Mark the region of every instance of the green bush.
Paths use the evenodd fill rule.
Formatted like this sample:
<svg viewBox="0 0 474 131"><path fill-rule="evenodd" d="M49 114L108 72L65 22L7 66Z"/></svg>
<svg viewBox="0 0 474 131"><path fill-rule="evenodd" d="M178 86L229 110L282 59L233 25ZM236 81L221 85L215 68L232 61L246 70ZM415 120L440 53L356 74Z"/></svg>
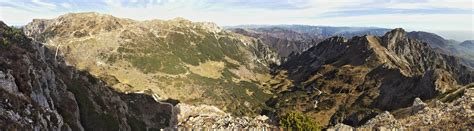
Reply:
<svg viewBox="0 0 474 131"><path fill-rule="evenodd" d="M321 128L318 123L317 123L312 119L311 118L306 116L300 112L291 112L285 115L286 116L281 117L279 122L281 127L286 128L289 130L306 131L317 131L321 130Z"/></svg>
<svg viewBox="0 0 474 131"><path fill-rule="evenodd" d="M21 29L15 27L11 27L0 31L0 47L7 47L12 44L17 44L21 46L19 47L22 47L28 43L30 42L28 38L24 35Z"/></svg>

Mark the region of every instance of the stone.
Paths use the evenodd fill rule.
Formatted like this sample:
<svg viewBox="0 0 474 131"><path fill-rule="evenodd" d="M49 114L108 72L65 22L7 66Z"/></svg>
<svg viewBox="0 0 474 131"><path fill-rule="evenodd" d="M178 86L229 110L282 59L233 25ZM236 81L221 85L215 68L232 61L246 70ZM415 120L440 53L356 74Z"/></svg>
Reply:
<svg viewBox="0 0 474 131"><path fill-rule="evenodd" d="M5 73L1 71L0 72L0 88L2 88L9 92L14 94L18 93L18 88L15 82L15 78L11 75L12 70L7 70L7 72Z"/></svg>
<svg viewBox="0 0 474 131"><path fill-rule="evenodd" d="M327 129L327 131L355 131L355 128L348 125L346 125L342 123L339 123L337 124L333 127Z"/></svg>
<svg viewBox="0 0 474 131"><path fill-rule="evenodd" d="M314 100L313 104L314 104L313 108L317 108L318 106L318 100Z"/></svg>
<svg viewBox="0 0 474 131"><path fill-rule="evenodd" d="M417 113L422 110L427 106L427 104L423 102L420 98L415 98L413 102L413 104L411 108L412 108L412 112L411 110L412 114L413 114Z"/></svg>

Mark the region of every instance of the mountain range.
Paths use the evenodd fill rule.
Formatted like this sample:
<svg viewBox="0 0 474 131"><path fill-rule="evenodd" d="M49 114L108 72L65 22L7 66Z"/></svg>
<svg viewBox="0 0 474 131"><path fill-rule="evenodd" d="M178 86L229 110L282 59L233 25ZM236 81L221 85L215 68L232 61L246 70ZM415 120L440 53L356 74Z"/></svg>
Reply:
<svg viewBox="0 0 474 131"><path fill-rule="evenodd" d="M419 114L419 110L438 109L439 105L453 106L467 114L446 113L443 121L406 125L399 124L392 128L416 127L439 128L452 127L459 128L472 126L474 122L470 99L474 80L473 41L458 42L445 39L433 33L418 31L408 32L400 28L392 29L369 27L338 27L294 25L261 26L257 25L221 27L209 22L193 22L182 18L140 21L96 13L70 13L51 19L36 19L21 28L10 27L0 22L0 64L0 126L9 129L110 130L147 130L182 127L193 128L234 128L265 127L270 128L285 127L284 122L294 112L315 125L324 128L338 127L343 124L355 127L381 126L386 117L398 122L423 121L409 116L414 114L427 118L430 110ZM456 123L454 126L441 123Z"/></svg>

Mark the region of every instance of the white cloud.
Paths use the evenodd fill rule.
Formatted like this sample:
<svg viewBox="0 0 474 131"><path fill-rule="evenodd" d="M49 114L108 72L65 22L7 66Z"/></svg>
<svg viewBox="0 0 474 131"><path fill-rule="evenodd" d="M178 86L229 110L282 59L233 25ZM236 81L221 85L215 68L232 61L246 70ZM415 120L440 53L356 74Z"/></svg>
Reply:
<svg viewBox="0 0 474 131"><path fill-rule="evenodd" d="M61 3L61 6L65 8L71 8L73 6L71 4L67 3Z"/></svg>
<svg viewBox="0 0 474 131"><path fill-rule="evenodd" d="M183 17L195 21L207 21L214 22L220 25L259 24L298 24L321 25L346 26L373 26L393 28L396 27L402 27L411 30L439 31L472 32L474 28L472 24L474 21L473 13L453 14L421 14L385 14L383 13L357 16L356 15L328 17L317 17L328 12L349 9L393 8L398 9L408 9L431 8L447 9L450 8L457 9L472 10L473 1L469 0L421 0L417 1L409 0L386 0L386 2L379 2L382 0L372 0L368 1L354 0L313 0L300 2L303 0L287 0L291 3L301 3L306 4L299 6L304 8L278 9L265 7L261 9L257 6L246 7L229 5L230 1L212 3L201 0L149 0L145 1L143 6L133 6L123 5L120 0L106 0L105 11L97 10L99 12L110 14L119 17L130 18L139 20L162 19L171 19L177 17ZM55 4L48 3L38 0L33 0L34 4L41 5L42 8L34 8L30 6L23 5L36 11L30 12L17 8L8 8L0 6L0 18L8 23L25 24L33 18L51 18L67 12L75 11L79 9L81 3L76 1L65 2L57 5L70 9L62 11L54 11L50 8L56 8ZM10 13L2 13L6 10Z"/></svg>
<svg viewBox="0 0 474 131"><path fill-rule="evenodd" d="M49 3L45 2L42 2L41 0L32 0L32 3L36 4L45 8L51 9L55 9L56 7L56 5L54 4Z"/></svg>
<svg viewBox="0 0 474 131"><path fill-rule="evenodd" d="M14 8L10 7L6 7L0 6L0 19L4 21L6 24L11 25L22 25L26 24L31 21L35 18L44 18L49 19L57 17L61 13L56 13L48 11L40 12L42 13L37 12L33 12L25 10L21 10ZM3 12L7 10L8 10L8 14Z"/></svg>

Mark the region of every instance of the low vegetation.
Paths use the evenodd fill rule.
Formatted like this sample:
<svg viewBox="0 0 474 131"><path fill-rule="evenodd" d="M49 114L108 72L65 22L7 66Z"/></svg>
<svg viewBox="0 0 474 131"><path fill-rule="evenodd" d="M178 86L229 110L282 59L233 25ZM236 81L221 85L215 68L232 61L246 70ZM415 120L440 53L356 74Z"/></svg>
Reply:
<svg viewBox="0 0 474 131"><path fill-rule="evenodd" d="M317 123L311 118L304 115L303 113L299 112L291 112L280 118L279 122L281 127L286 128L290 130L305 131L317 131L321 130L321 128L318 123Z"/></svg>
<svg viewBox="0 0 474 131"><path fill-rule="evenodd" d="M112 115L107 113L97 112L95 108L92 100L87 96L89 95L87 91L79 81L73 81L68 89L68 90L72 92L77 100L80 111L80 120L85 130L92 130L96 129L103 130L118 130L119 128L119 121ZM99 101L101 100L97 100L95 101Z"/></svg>
<svg viewBox="0 0 474 131"><path fill-rule="evenodd" d="M23 34L22 30L18 28L12 27L10 28L8 28L0 29L1 30L0 39L0 47L7 47L12 44L27 43L28 43L29 39L24 35Z"/></svg>

